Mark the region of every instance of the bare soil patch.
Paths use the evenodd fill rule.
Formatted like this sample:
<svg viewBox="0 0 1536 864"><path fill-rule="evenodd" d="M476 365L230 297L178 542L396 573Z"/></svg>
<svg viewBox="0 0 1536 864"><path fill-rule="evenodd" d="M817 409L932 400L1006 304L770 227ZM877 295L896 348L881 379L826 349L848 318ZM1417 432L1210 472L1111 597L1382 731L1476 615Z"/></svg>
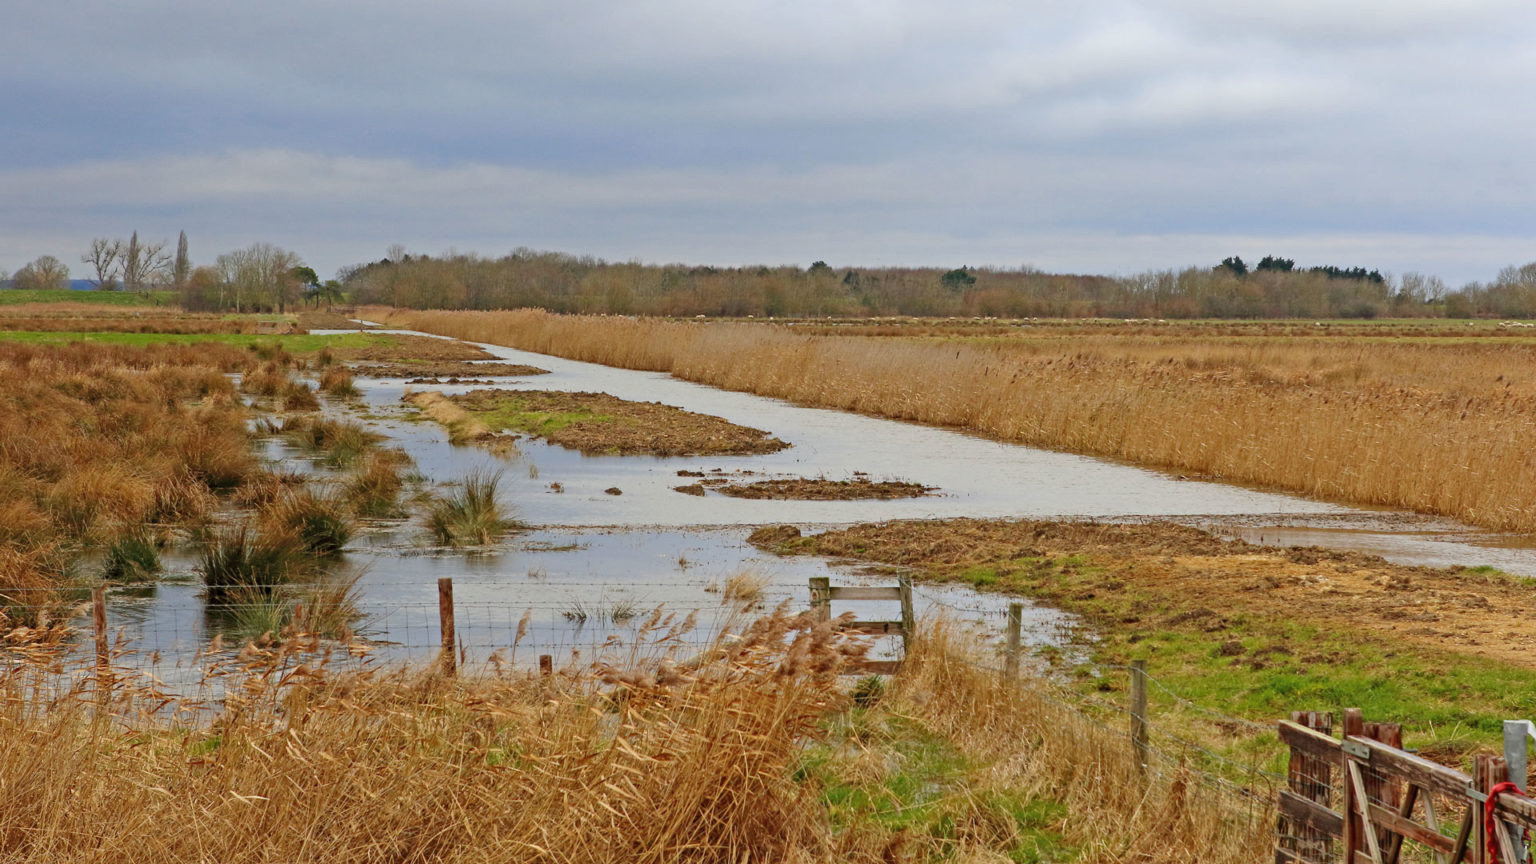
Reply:
<svg viewBox="0 0 1536 864"><path fill-rule="evenodd" d="M476 390L450 399L492 430L523 432L587 454L677 456L723 454L751 454L775 452L789 445L764 431L735 424L718 417L696 413L653 402L633 402L602 393L543 391Z"/></svg>
<svg viewBox="0 0 1536 864"><path fill-rule="evenodd" d="M1026 593L1091 616L1104 616L1107 627L1219 631L1229 619L1309 622L1334 633L1368 633L1409 646L1448 650L1528 668L1536 667L1536 623L1524 612L1536 604L1536 582L1502 574L1455 568L1441 569L1396 565L1372 555L1315 548L1277 548L1224 540L1198 529L1166 523L1118 524L963 519L858 525L803 538L762 533L751 538L761 546L782 552L820 554L917 568L933 579L963 581Z"/></svg>

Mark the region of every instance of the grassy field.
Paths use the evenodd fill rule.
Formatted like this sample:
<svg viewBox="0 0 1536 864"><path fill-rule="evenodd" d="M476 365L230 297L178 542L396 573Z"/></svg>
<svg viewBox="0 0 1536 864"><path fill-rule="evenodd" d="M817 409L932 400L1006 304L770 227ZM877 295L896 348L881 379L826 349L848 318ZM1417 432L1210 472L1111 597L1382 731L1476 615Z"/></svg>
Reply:
<svg viewBox="0 0 1536 864"><path fill-rule="evenodd" d="M556 316L538 312L418 312L369 309L364 316L426 331L622 367L669 372L680 378L797 402L968 430L1005 440L1331 500L1447 515L1489 528L1536 532L1536 461L1528 444L1536 433L1536 343L1505 328L1481 328L1487 338L1398 335L1389 324L1343 337L1298 335L1296 325L1189 328L1152 332L1146 323L1021 327L1006 336L960 336L945 322L931 335L805 335L786 327L603 317Z"/></svg>
<svg viewBox="0 0 1536 864"><path fill-rule="evenodd" d="M0 306L35 303L84 303L127 307L142 306L164 306L177 304L177 293L173 291L155 291L142 294L133 292L111 291L37 290L12 290L0 290Z"/></svg>

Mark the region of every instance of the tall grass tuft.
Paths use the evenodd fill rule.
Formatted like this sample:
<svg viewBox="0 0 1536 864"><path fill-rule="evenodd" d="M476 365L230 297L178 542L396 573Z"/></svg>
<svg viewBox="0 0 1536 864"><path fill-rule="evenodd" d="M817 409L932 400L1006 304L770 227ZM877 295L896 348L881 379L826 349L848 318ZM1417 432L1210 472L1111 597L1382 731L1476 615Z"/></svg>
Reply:
<svg viewBox="0 0 1536 864"><path fill-rule="evenodd" d="M353 535L354 529L344 506L340 501L305 490L284 492L260 510L258 518L266 537L291 537L313 556L333 556L339 554Z"/></svg>
<svg viewBox="0 0 1536 864"><path fill-rule="evenodd" d="M331 396L342 397L353 397L359 395L359 391L355 384L352 374L343 367L331 365L326 367L322 373L319 380L320 389Z"/></svg>
<svg viewBox="0 0 1536 864"><path fill-rule="evenodd" d="M368 518L387 518L401 515L399 497L405 486L400 469L409 462L409 457L402 451L394 449L381 449L371 453L341 487L341 497L357 516Z"/></svg>
<svg viewBox="0 0 1536 864"><path fill-rule="evenodd" d="M323 418L299 418L289 418L283 426L283 435L298 445L322 455L325 463L332 467L346 467L352 464L382 438L352 421Z"/></svg>
<svg viewBox="0 0 1536 864"><path fill-rule="evenodd" d="M437 542L443 545L487 545L495 542L508 530L518 524L504 512L497 495L502 473L498 471L493 473L470 473L457 488L435 497L429 504L427 515L427 527Z"/></svg>
<svg viewBox="0 0 1536 864"><path fill-rule="evenodd" d="M110 543L104 556L103 577L109 581L126 584L152 580L161 570L160 552L161 538L152 530L146 527L139 527L122 534Z"/></svg>
<svg viewBox="0 0 1536 864"><path fill-rule="evenodd" d="M252 598L275 595L279 589L307 569L307 557L303 548L290 536L273 537L256 534L243 527L214 536L204 551L197 569L205 585L208 602L212 604L230 604L249 602Z"/></svg>

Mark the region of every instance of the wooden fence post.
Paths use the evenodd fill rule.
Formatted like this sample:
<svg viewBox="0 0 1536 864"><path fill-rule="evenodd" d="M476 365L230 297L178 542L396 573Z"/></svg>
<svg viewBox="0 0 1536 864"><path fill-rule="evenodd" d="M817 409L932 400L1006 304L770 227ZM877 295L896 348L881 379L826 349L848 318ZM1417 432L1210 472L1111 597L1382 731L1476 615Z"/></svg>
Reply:
<svg viewBox="0 0 1536 864"><path fill-rule="evenodd" d="M912 580L910 575L903 574L898 577L898 584L900 596L903 648L903 659L910 651L916 628L912 589Z"/></svg>
<svg viewBox="0 0 1536 864"><path fill-rule="evenodd" d="M811 609L814 619L819 622L824 622L830 620L831 590L829 577L811 577L809 580Z"/></svg>
<svg viewBox="0 0 1536 864"><path fill-rule="evenodd" d="M1021 625L1023 604L1019 602L1011 602L1008 607L1006 647L1005 660L1005 678L1010 682L1017 681L1019 674L1021 641Z"/></svg>
<svg viewBox="0 0 1536 864"><path fill-rule="evenodd" d="M540 676L546 678L551 677L553 673L553 660L552 655L546 654L541 654L538 659Z"/></svg>
<svg viewBox="0 0 1536 864"><path fill-rule="evenodd" d="M1143 658L1131 661L1131 695L1130 736L1135 751L1138 770L1145 771L1148 759L1148 738L1146 672L1146 662Z"/></svg>
<svg viewBox="0 0 1536 864"><path fill-rule="evenodd" d="M442 645L441 658L444 674L451 676L456 675L457 663L456 636L454 616L452 577L440 577L438 581L438 585L441 643Z"/></svg>
<svg viewBox="0 0 1536 864"><path fill-rule="evenodd" d="M1362 839L1364 827L1358 812L1357 794L1348 769L1348 759L1345 758L1345 770L1341 771L1343 830L1343 861L1353 863L1356 859L1356 854L1365 850L1366 846ZM1344 738L1363 736L1364 730L1363 712L1358 708L1349 708L1344 710L1342 734Z"/></svg>

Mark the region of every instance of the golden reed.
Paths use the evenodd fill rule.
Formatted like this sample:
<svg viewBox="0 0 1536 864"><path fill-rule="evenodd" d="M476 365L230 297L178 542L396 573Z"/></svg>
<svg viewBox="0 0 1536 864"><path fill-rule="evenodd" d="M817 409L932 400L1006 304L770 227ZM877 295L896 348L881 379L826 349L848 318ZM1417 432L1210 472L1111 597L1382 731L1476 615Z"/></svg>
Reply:
<svg viewBox="0 0 1536 864"><path fill-rule="evenodd" d="M1447 515L1490 529L1536 531L1536 347L1502 340L1350 340L1297 337L1249 339L1095 335L969 341L808 335L765 324L683 322L596 316L559 316L533 310L498 312L416 311L369 308L364 318L439 334L627 368L668 372L682 379L806 404L979 432L999 439L1347 502Z"/></svg>

